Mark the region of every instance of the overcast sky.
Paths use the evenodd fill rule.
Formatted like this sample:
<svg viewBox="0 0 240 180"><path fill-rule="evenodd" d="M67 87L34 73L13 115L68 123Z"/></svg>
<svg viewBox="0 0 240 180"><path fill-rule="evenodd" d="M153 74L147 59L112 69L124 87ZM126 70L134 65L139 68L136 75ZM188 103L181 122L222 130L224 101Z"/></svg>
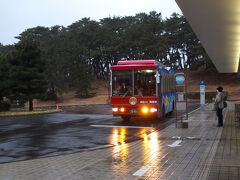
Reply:
<svg viewBox="0 0 240 180"><path fill-rule="evenodd" d="M3 45L12 44L18 41L14 37L18 35L26 29L31 28L38 26L42 26L49 27L56 25L60 25L67 26L85 17L89 17L93 20L98 20L106 17L135 15L137 13L144 12L148 13L154 10L162 13L163 18L168 17L174 12L181 14L181 11L174 0L104 0L0 0L0 41Z"/></svg>

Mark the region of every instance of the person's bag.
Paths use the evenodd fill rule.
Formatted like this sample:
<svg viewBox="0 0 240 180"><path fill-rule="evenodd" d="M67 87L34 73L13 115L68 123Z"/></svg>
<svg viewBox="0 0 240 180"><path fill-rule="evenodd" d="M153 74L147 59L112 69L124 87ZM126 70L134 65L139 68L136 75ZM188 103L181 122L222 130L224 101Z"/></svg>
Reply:
<svg viewBox="0 0 240 180"><path fill-rule="evenodd" d="M223 103L225 109L227 106L227 102L225 101Z"/></svg>

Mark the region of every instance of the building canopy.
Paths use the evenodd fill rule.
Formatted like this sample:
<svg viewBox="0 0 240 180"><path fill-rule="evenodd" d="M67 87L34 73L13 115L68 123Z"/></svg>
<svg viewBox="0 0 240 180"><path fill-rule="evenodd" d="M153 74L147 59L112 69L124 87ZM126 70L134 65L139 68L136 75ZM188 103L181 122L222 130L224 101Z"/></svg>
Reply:
<svg viewBox="0 0 240 180"><path fill-rule="evenodd" d="M206 51L219 72L226 73L238 72L239 61L240 53L240 0L176 0L178 5L187 19L194 31L200 40Z"/></svg>

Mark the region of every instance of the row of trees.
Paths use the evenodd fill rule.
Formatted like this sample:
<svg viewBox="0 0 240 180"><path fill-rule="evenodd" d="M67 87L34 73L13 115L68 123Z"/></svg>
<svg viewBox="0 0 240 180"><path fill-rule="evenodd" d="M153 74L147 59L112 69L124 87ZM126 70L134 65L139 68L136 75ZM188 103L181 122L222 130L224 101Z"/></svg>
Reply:
<svg viewBox="0 0 240 180"><path fill-rule="evenodd" d="M153 11L148 14L144 13L139 13L134 16L118 17L109 17L97 21L84 18L74 23L67 27L59 26L49 27L34 27L23 32L18 36L19 42L14 45L6 46L0 45L0 54L1 58L0 63L0 88L11 87L11 91L0 91L0 98L7 95L15 98L26 94L21 90L22 86L31 87L29 91L33 91L37 96L30 95L28 99L36 98L40 92L36 92L27 82L35 82L42 87L46 87L49 97L56 98L57 92L75 89L78 97L90 97L91 81L92 77L101 78L108 78L110 65L116 64L118 60L138 59L156 59L160 61L164 64L179 69L189 68L192 69L203 65L208 68L213 66L202 46L200 42L195 35L184 17L174 13L170 18L162 19L161 14ZM7 72L11 83L5 81ZM25 67L29 69L30 73L27 73ZM40 85L43 81L47 85ZM5 69L11 69L8 73Z"/></svg>
<svg viewBox="0 0 240 180"><path fill-rule="evenodd" d="M28 101L29 103L29 110L32 111L33 109L33 99L38 98L42 98L46 92L47 88L47 82L45 74L46 65L46 61L41 58L41 50L37 47L39 47L39 43L30 38L26 39L23 39L15 45L13 50L12 50L4 56L0 56L0 110L5 110L5 108L9 106L7 102L3 101L5 96L10 100L14 100L18 102L16 103L22 104Z"/></svg>

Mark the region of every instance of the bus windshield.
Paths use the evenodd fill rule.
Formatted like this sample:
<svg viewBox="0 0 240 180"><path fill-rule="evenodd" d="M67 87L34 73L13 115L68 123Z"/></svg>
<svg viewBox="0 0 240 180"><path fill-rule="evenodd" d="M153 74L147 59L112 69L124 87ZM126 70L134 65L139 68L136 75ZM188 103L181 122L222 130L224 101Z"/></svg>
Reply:
<svg viewBox="0 0 240 180"><path fill-rule="evenodd" d="M130 96L156 96L156 80L155 76L156 74L156 70L150 69L137 69L133 70L113 70L112 73L112 95L115 96L123 96L121 97Z"/></svg>
<svg viewBox="0 0 240 180"><path fill-rule="evenodd" d="M142 69L140 70L135 70L134 73L134 88L135 96L156 96L156 80L155 76L156 74L156 70L148 69Z"/></svg>
<svg viewBox="0 0 240 180"><path fill-rule="evenodd" d="M132 70L114 70L112 73L112 95L115 96L131 96L133 95L132 78Z"/></svg>

